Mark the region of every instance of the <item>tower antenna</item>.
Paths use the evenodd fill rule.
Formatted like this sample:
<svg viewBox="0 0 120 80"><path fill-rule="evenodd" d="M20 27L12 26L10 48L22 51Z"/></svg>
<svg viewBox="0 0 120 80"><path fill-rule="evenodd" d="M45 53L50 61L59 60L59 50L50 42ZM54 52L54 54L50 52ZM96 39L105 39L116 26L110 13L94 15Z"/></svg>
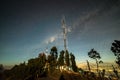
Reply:
<svg viewBox="0 0 120 80"><path fill-rule="evenodd" d="M64 46L64 50L66 53L67 47L66 41L67 37L67 30L65 20L65 16L63 16L62 21L63 34Z"/></svg>

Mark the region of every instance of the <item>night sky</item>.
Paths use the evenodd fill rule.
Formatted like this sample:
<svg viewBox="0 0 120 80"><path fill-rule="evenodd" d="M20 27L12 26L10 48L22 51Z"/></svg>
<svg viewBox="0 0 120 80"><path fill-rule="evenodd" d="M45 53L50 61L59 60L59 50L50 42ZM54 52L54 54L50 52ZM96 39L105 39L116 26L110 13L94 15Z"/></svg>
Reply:
<svg viewBox="0 0 120 80"><path fill-rule="evenodd" d="M28 59L37 57L39 53L44 52L48 47L48 51L49 53L51 47L53 46L57 46L58 50L58 52L64 49L63 43L62 26L61 22L62 16L65 16L68 34L67 35L67 46L68 50L74 54L76 58L77 63L85 62L87 60L94 61L87 56L88 52L93 48L99 52L104 62L114 62L115 60L114 54L110 51L110 49L111 45L114 40L120 40L120 0L7 0L3 0L1 1L0 2L0 64L7 65L11 65L18 64L22 62L27 61Z"/></svg>

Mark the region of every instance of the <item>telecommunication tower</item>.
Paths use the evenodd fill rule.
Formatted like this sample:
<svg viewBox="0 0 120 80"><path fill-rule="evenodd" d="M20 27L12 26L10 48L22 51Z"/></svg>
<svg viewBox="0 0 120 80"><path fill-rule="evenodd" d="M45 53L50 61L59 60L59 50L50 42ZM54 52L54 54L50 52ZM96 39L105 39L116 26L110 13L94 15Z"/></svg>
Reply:
<svg viewBox="0 0 120 80"><path fill-rule="evenodd" d="M63 16L62 21L63 34L64 46L64 50L66 53L67 47L66 41L67 37L67 30L65 20L65 16Z"/></svg>

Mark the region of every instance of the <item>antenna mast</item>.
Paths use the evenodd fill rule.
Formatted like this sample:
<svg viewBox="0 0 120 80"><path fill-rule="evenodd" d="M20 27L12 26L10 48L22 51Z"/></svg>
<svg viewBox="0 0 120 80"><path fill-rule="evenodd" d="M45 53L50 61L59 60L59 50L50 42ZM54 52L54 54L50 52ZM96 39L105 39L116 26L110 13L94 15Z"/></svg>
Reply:
<svg viewBox="0 0 120 80"><path fill-rule="evenodd" d="M65 16L63 16L62 23L63 33L64 45L64 49L66 53L67 47L66 42L67 30L65 20Z"/></svg>

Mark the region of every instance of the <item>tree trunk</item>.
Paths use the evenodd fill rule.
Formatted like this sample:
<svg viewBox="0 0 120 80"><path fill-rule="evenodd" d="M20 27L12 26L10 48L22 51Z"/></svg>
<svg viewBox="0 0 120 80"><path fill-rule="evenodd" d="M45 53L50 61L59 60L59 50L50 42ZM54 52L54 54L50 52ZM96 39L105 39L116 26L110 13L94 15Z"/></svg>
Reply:
<svg viewBox="0 0 120 80"><path fill-rule="evenodd" d="M91 72L90 66L88 61L87 59L87 64L89 72Z"/></svg>
<svg viewBox="0 0 120 80"><path fill-rule="evenodd" d="M98 68L99 68L98 64L98 60L96 59L95 58L97 67L97 71L98 73Z"/></svg>

